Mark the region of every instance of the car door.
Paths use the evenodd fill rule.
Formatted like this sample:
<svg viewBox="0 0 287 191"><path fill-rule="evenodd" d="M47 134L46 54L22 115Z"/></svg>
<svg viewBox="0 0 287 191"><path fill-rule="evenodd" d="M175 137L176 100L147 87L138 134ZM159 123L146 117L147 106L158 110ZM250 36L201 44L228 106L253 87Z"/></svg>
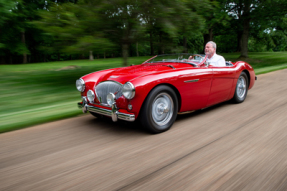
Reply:
<svg viewBox="0 0 287 191"><path fill-rule="evenodd" d="M210 106L227 100L229 95L230 94L232 85L234 80L235 72L235 68L230 66L222 67L209 66L208 68L212 69L213 73L213 75L211 85L210 94L208 99L207 106Z"/></svg>
<svg viewBox="0 0 287 191"><path fill-rule="evenodd" d="M180 83L178 85L179 92L181 93L182 102L180 111L182 112L200 109L206 106L209 97L211 84L212 80L212 69L210 68L204 67L200 67L198 68L194 68L189 70L185 70L184 73L181 73L178 78Z"/></svg>

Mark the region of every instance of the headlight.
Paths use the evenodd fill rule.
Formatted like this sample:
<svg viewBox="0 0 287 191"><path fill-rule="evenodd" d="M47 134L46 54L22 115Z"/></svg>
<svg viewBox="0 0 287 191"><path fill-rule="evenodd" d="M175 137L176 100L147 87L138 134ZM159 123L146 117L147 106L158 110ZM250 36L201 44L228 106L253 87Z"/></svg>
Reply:
<svg viewBox="0 0 287 191"><path fill-rule="evenodd" d="M128 82L124 84L122 88L122 94L123 94L125 98L130 99L132 99L135 95L135 89L134 85L130 82Z"/></svg>
<svg viewBox="0 0 287 191"><path fill-rule="evenodd" d="M85 84L84 80L80 78L81 79L76 80L76 87L78 91L83 92L85 89Z"/></svg>
<svg viewBox="0 0 287 191"><path fill-rule="evenodd" d="M91 90L90 89L87 93L87 97L89 101L89 102L93 103L95 98L95 95L93 91Z"/></svg>

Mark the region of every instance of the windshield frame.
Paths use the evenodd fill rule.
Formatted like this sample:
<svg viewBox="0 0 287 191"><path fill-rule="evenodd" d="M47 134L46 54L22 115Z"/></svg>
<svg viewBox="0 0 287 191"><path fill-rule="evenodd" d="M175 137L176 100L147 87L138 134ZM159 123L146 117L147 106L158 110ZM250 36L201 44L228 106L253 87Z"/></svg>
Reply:
<svg viewBox="0 0 287 191"><path fill-rule="evenodd" d="M157 55L149 59L142 63L143 64L147 64L147 63L151 64L160 63L183 63L195 66L196 67L198 67L205 63L206 59L206 55L204 54L198 54L184 53L181 53L177 54L165 54ZM189 60L190 56L194 57L193 58Z"/></svg>

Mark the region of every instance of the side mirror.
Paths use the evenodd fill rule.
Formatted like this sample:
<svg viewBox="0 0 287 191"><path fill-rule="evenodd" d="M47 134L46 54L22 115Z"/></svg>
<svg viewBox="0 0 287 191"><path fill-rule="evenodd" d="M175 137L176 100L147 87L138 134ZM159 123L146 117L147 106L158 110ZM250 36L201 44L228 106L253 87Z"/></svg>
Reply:
<svg viewBox="0 0 287 191"><path fill-rule="evenodd" d="M208 67L210 64L210 62L205 62L206 67Z"/></svg>

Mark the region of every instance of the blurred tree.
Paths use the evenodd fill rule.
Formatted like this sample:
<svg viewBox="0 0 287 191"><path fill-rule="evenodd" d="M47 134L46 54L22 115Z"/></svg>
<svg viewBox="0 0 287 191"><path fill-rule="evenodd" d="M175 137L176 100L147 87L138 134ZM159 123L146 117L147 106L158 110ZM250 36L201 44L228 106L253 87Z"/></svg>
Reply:
<svg viewBox="0 0 287 191"><path fill-rule="evenodd" d="M214 41L214 36L217 35L221 35L226 32L220 29L225 28L229 26L231 18L230 17L225 9L225 0L220 0L216 1L212 0L209 0L209 5L206 1L205 10L204 8L198 9L200 10L200 14L204 17L205 21L205 27L203 31L203 39L204 37L203 46L203 51L201 52L204 52L204 48L206 43L209 41Z"/></svg>
<svg viewBox="0 0 287 191"><path fill-rule="evenodd" d="M271 1L265 0L261 1L257 0L231 0L233 1L226 0L226 9L228 13L232 15L238 25L238 30L237 34L238 40L238 48L242 54L239 56L244 58L248 57L248 42L249 36L253 26L257 27L258 26L263 26L269 25L271 21L278 18L278 16L286 15L287 5L286 0L275 0Z"/></svg>
<svg viewBox="0 0 287 191"><path fill-rule="evenodd" d="M126 66L129 52L129 47L132 43L136 43L140 38L140 36L144 35L145 25L141 22L142 16L141 5L141 1L125 0L107 0L101 2L100 6L101 10L101 17L104 22L105 20L105 28L103 29L108 36L110 40L121 46L122 49L123 65Z"/></svg>
<svg viewBox="0 0 287 191"><path fill-rule="evenodd" d="M271 21L270 19L268 23L272 23L268 26L270 28L266 29L265 28L265 33L269 34L272 40L272 43L275 45L273 47L269 47L270 50L272 48L273 51L286 51L287 49L287 14L281 14L283 15L278 15L274 20L274 16Z"/></svg>
<svg viewBox="0 0 287 191"><path fill-rule="evenodd" d="M2 27L6 20L10 19L10 18L12 15L12 9L14 9L15 8L17 3L16 1L6 0L1 0L0 3L0 15L1 13L0 22L0 27Z"/></svg>
<svg viewBox="0 0 287 191"><path fill-rule="evenodd" d="M2 29L0 33L0 37L1 41L6 46L2 46L2 52L4 52L6 56L8 55L11 64L14 57L14 61L18 56L16 55L22 55L22 62L27 64L28 59L28 55L31 54L30 49L34 49L33 52L36 51L35 47L36 47L41 35L37 29L29 24L30 21L38 19L37 10L42 9L46 9L47 3L48 5L48 0L41 0L37 1L31 0L22 0L18 1L12 1L8 3L3 2L6 6L3 10L8 10L9 16L4 21L2 25ZM5 56L2 57L2 62L5 62ZM12 7L8 7L12 5ZM18 60L15 62L19 62Z"/></svg>
<svg viewBox="0 0 287 191"><path fill-rule="evenodd" d="M52 5L48 11L40 11L41 20L33 22L36 26L45 31L47 34L52 36L54 40L53 49L58 52L75 53L84 54L89 51L91 61L93 58L93 51L96 51L97 54L105 54L108 50L112 48L114 44L106 37L105 30L108 23L104 19L102 14L103 8L99 5L99 1L78 1L78 4L72 3L61 3L63 4L56 3Z"/></svg>
<svg viewBox="0 0 287 191"><path fill-rule="evenodd" d="M190 43L189 39L193 39L192 35L197 34L204 26L204 20L200 13L210 8L209 1L205 0L203 1L193 0L191 1L180 0L176 1L145 1L144 9L144 20L147 25L147 30L149 34L150 38L149 38L151 50L151 55L154 55L154 50L157 49L159 54L162 54L166 51L176 52L174 51L188 52L188 44ZM178 45L181 46L183 47L178 47Z"/></svg>
<svg viewBox="0 0 287 191"><path fill-rule="evenodd" d="M176 23L176 27L178 28L179 32L177 35L181 40L180 40L182 47L182 52L188 53L188 48L192 48L189 46L191 42L195 40L194 36L197 36L198 33L203 30L205 26L205 22L204 13L209 12L207 11L212 11L212 7L209 1L210 0L205 0L201 1L195 0L188 1L182 0L181 6L176 7L175 12L178 16L173 16L171 17L175 20L172 22ZM194 52L194 50L191 51Z"/></svg>
<svg viewBox="0 0 287 191"><path fill-rule="evenodd" d="M196 31L200 30L204 24L200 15L196 13L196 6L200 5L200 1L194 1L193 5L189 4L182 0L173 1L169 0L164 1L160 0L132 1L134 0L79 0L76 5L71 3L55 4L47 11L42 11L40 15L42 19L33 23L53 36L56 43L56 47L65 52L74 52L95 50L99 53L104 53L110 49L113 45L117 45L121 46L123 59L123 64L127 66L127 61L130 45L138 43L144 40L146 32L148 32L150 44L151 54L154 54L154 44L156 44L160 53L164 52L164 45L173 43L173 38L177 37L180 30L186 32L191 30ZM153 38L154 34L158 38ZM170 39L165 41L164 38Z"/></svg>
<svg viewBox="0 0 287 191"><path fill-rule="evenodd" d="M218 52L224 52L241 51L241 56L248 56L248 51L279 51L286 50L286 0L263 1L253 0L205 0L201 1L197 0L146 0L140 1L122 0L14 0L0 0L0 62L21 63L54 60L73 59L90 55L91 60L94 53L98 57L107 57L123 56L123 62L126 66L128 55L141 55L171 53L180 51L185 52L200 52L207 41L214 39L218 44Z"/></svg>
<svg viewBox="0 0 287 191"><path fill-rule="evenodd" d="M6 38L7 40L7 35L5 30L7 26L5 26L7 23L14 15L12 10L16 8L17 2L15 1L7 0L3 0L1 1L0 2L0 13L1 17L0 18L0 53L1 61L0 61L2 64L5 63L5 50L7 45L6 42L7 44Z"/></svg>

